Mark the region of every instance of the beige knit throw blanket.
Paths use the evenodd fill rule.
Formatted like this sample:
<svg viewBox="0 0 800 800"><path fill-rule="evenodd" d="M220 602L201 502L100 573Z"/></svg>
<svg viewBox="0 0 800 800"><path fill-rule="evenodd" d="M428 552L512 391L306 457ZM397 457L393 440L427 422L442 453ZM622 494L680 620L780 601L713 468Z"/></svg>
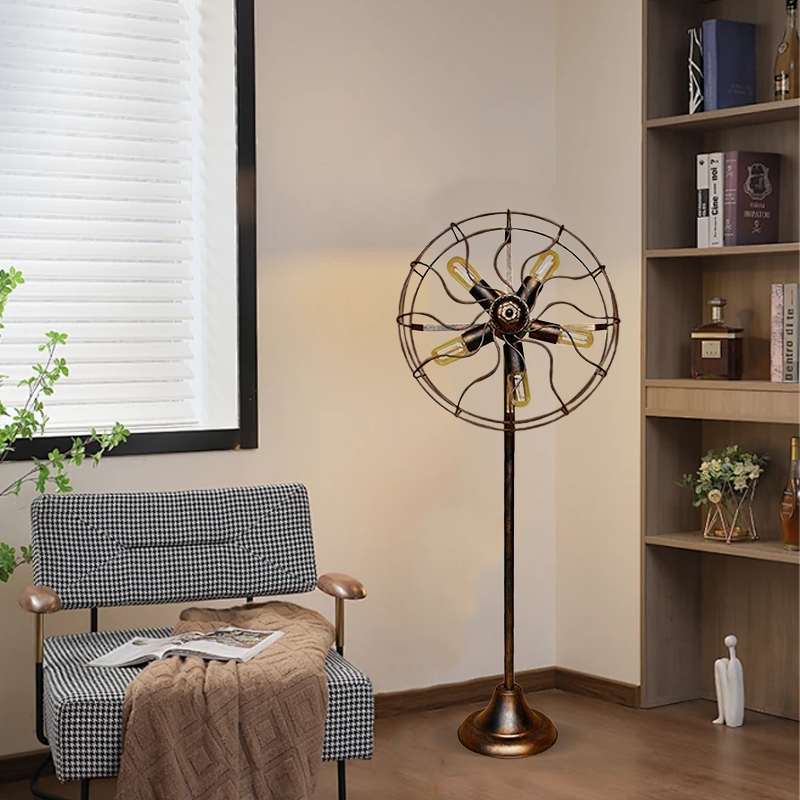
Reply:
<svg viewBox="0 0 800 800"><path fill-rule="evenodd" d="M328 694L324 664L335 634L330 623L318 613L283 601L224 609L192 608L183 611L174 634L197 630L208 631L226 625L262 630L282 630L286 634L247 663L228 662L172 657L148 665L128 686L123 715L123 753L115 800L312 800L321 762Z"/></svg>

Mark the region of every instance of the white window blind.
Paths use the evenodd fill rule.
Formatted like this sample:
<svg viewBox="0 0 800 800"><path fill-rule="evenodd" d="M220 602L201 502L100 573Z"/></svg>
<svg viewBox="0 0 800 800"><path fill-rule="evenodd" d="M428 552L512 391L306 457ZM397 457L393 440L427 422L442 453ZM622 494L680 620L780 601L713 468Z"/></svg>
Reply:
<svg viewBox="0 0 800 800"><path fill-rule="evenodd" d="M46 401L49 434L79 434L120 421L134 431L237 428L238 424L236 241L236 133L234 12L232 0L0 0L0 267L20 269L27 282L10 297L0 341L0 372L8 376L0 394L8 408L24 402L24 391L13 387L41 357L37 350L47 330L68 334L68 344L57 353L67 360L70 372Z"/></svg>

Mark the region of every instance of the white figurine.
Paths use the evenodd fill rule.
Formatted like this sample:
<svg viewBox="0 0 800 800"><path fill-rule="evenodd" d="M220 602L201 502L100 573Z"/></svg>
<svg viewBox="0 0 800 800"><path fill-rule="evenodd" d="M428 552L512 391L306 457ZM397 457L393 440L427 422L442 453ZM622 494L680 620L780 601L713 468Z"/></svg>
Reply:
<svg viewBox="0 0 800 800"><path fill-rule="evenodd" d="M715 680L718 708L718 717L712 721L716 724L726 724L730 727L738 727L743 724L744 716L744 697L743 674L741 661L736 657L735 648L738 639L733 635L727 635L724 641L729 650L730 658L722 658L715 661Z"/></svg>

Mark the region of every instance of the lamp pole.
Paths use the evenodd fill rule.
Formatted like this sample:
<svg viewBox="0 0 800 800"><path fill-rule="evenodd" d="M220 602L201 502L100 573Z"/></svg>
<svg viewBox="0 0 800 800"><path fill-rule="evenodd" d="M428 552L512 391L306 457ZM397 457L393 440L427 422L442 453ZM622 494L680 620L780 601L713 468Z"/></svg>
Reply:
<svg viewBox="0 0 800 800"><path fill-rule="evenodd" d="M511 395L509 387L508 360L506 360L504 371L504 399L505 405L504 426L504 685L505 690L512 690L515 684L514 677L514 491L515 469L515 407L511 401Z"/></svg>
<svg viewBox="0 0 800 800"><path fill-rule="evenodd" d="M495 690L492 699L487 707L470 715L458 729L458 738L465 747L480 754L501 758L515 758L529 756L544 751L554 744L558 736L556 728L548 717L530 708L525 701L521 687L515 683L514 674L514 514L515 408L513 401L513 344L506 343L504 349L504 565L504 680Z"/></svg>

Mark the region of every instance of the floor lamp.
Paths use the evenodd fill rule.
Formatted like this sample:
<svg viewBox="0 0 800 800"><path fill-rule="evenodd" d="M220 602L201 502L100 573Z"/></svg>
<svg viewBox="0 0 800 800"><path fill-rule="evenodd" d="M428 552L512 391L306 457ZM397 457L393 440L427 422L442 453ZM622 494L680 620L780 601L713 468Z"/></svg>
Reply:
<svg viewBox="0 0 800 800"><path fill-rule="evenodd" d="M415 379L434 401L457 417L480 427L504 431L504 675L487 707L468 716L457 733L463 746L480 754L503 758L530 756L552 747L558 732L549 718L529 707L514 677L514 488L516 431L539 427L561 419L584 403L606 376L617 348L619 319L615 295L605 269L583 241L559 224L538 215L510 211L481 214L451 224L431 241L412 263L401 293L398 322L402 350ZM486 382L499 372L503 378L503 417L487 411ZM466 320L444 322L448 307ZM493 269L496 289L481 276ZM511 255L522 251L518 274ZM479 362L491 368L473 377ZM442 342L443 334L455 337Z"/></svg>

